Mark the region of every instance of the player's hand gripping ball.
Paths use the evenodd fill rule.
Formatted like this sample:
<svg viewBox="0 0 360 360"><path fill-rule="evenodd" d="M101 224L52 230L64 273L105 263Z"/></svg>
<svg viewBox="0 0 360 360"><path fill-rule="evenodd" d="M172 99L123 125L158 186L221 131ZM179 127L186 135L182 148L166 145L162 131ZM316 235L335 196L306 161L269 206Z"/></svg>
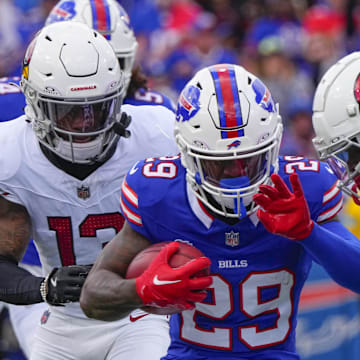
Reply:
<svg viewBox="0 0 360 360"><path fill-rule="evenodd" d="M200 250L189 244L181 242L161 242L150 246L139 253L132 261L127 269L126 278L137 278L137 291L146 306L141 308L149 313L160 314L171 314L195 308L195 302L201 301L207 296L206 288L210 286L212 282L210 275L210 261Z"/></svg>

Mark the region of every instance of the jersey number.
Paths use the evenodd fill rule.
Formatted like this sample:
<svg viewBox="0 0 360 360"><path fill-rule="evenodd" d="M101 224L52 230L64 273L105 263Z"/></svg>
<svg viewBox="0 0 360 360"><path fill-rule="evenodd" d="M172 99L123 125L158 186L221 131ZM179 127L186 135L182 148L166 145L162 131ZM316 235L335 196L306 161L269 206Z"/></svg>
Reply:
<svg viewBox="0 0 360 360"><path fill-rule="evenodd" d="M254 320L252 325L238 327L237 332L238 339L250 349L257 349L278 344L285 341L291 329L290 318L293 312L292 295L292 290L294 283L294 275L286 269L269 272L252 272L240 284L240 304L234 304L233 292L229 283L219 275L213 275L213 283L210 289L211 303L199 303L194 310L181 313L182 321L180 336L185 341L205 347L224 350L232 350L233 328L229 327L214 327L205 329L195 322L198 315L221 321L230 315L234 310L234 306L238 306L247 317ZM276 318L275 322L271 327L261 328L258 321L260 315L275 314ZM270 288L275 289L277 295L269 300L262 300L262 292Z"/></svg>
<svg viewBox="0 0 360 360"><path fill-rule="evenodd" d="M72 225L70 217L49 217L48 219L49 229L55 231L62 266L75 265L76 263L76 257L74 252L73 239ZM124 218L120 213L116 212L117 213L112 213L93 215L88 215L78 227L80 237L96 237L96 231L102 229L113 228L117 234L123 226L124 222Z"/></svg>
<svg viewBox="0 0 360 360"><path fill-rule="evenodd" d="M308 171L319 172L319 168L320 166L319 161L315 160L310 160L304 161L304 157L292 156L284 156L284 160L291 161L285 165L285 172L286 174L290 174L295 173L296 169L300 171Z"/></svg>

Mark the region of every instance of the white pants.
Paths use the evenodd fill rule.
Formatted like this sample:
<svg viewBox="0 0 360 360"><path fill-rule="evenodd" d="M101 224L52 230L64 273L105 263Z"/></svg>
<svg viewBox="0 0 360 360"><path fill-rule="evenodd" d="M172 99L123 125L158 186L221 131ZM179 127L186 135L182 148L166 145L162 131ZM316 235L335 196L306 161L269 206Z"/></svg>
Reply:
<svg viewBox="0 0 360 360"><path fill-rule="evenodd" d="M34 342L34 337L38 327L39 327L41 317L46 309L48 308L48 304L44 303L37 303L39 304L27 305L18 305L6 304L7 308L8 308L11 324L20 346L27 358L30 358L30 352ZM29 271L34 275L38 276L42 276L41 266L36 266L21 264L21 268L22 267Z"/></svg>
<svg viewBox="0 0 360 360"><path fill-rule="evenodd" d="M40 326L35 336L30 360L115 360L158 360L166 354L170 341L168 320L166 316L146 315L133 322L128 317L119 321L106 322L90 319L73 317L56 311L51 312L46 322Z"/></svg>

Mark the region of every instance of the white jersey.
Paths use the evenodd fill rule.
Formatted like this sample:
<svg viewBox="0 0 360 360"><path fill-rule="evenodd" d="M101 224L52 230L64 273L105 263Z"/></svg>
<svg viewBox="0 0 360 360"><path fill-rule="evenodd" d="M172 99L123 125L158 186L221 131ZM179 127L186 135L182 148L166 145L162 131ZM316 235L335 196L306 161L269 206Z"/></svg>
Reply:
<svg viewBox="0 0 360 360"><path fill-rule="evenodd" d="M93 264L106 243L110 241L121 228L124 221L120 209L120 191L122 182L127 172L137 161L145 158L176 154L179 152L173 137L174 114L164 107L123 105L122 109L133 118L128 130L132 133L129 138L120 138L115 152L110 159L83 180L76 179L53 165L43 154L33 130L24 115L12 121L0 124L0 194L10 201L18 203L26 207L32 221L32 237L38 250L43 267L44 275L50 272L52 268L76 264L80 265ZM55 309L76 316L85 316L77 303Z"/></svg>

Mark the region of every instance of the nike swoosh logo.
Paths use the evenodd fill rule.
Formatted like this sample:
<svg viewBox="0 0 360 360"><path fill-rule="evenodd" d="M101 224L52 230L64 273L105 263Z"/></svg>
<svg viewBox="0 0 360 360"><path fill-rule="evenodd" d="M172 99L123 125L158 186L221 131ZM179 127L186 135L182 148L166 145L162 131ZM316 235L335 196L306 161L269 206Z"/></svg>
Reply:
<svg viewBox="0 0 360 360"><path fill-rule="evenodd" d="M132 175L137 172L138 168L136 168L136 166L138 163L137 161L136 165L135 163L131 169L130 168L129 174Z"/></svg>
<svg viewBox="0 0 360 360"><path fill-rule="evenodd" d="M129 318L131 322L134 322L144 317L150 315L148 314L145 314L137 316L133 317L131 314Z"/></svg>
<svg viewBox="0 0 360 360"><path fill-rule="evenodd" d="M165 280L163 281L158 279L158 275L156 275L153 280L153 283L156 285L164 285L178 283L182 281L180 280L172 280L174 281L169 280Z"/></svg>
<svg viewBox="0 0 360 360"><path fill-rule="evenodd" d="M57 283L57 279L55 279L51 278L50 281L53 286L56 287Z"/></svg>

